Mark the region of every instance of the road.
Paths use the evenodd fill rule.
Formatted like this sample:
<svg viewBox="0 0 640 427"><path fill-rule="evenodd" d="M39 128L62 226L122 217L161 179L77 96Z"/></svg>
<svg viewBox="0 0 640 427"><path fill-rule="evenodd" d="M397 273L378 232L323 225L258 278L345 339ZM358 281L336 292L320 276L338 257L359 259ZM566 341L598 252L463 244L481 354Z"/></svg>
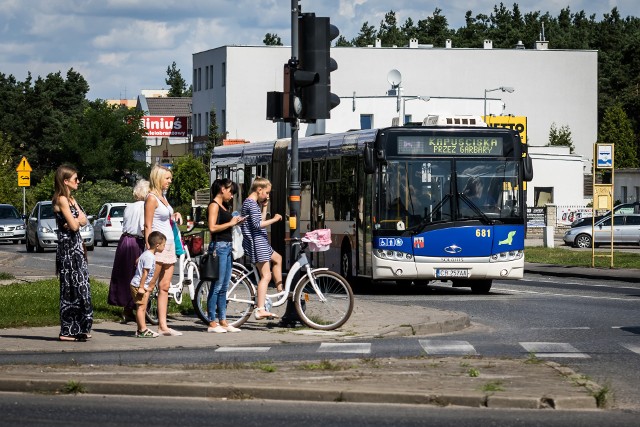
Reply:
<svg viewBox="0 0 640 427"><path fill-rule="evenodd" d="M421 405L363 404L337 402L330 403L251 400L237 400L116 396L74 395L49 396L13 393L0 393L0 426L18 426L33 427L62 425L83 427L130 426L155 426L159 427L181 425L193 426L232 425L251 427L278 425L315 427L352 426L398 426L476 427L481 425L562 427L569 426L600 426L613 425L621 427L637 425L636 414L622 412L518 410L458 408L443 408Z"/></svg>
<svg viewBox="0 0 640 427"><path fill-rule="evenodd" d="M610 386L614 393L616 407L640 410L640 370L636 369L640 361L640 285L587 279L551 278L527 274L523 281L496 281L490 295L473 295L467 290L441 286L410 286L400 287L388 284L356 286L357 298L389 303L401 307L413 304L468 313L474 326L462 332L434 337L390 338L365 342L355 341L362 349L362 353L374 357L409 357L423 354L444 355L457 355L466 354L496 357L531 357L532 355L564 364L601 384ZM229 353L216 353L215 357L208 351L200 349L180 349L155 355L154 363L193 363L232 360L256 360L265 355ZM18 274L22 271L29 271L34 275L52 273L55 254L51 250L42 254L26 254L23 246L1 245L0 252L27 256L12 258L12 270ZM270 348L268 357L277 360L294 360L317 359L318 345L275 344ZM90 269L92 276L108 280L115 247L97 248L90 255ZM61 354L59 363L70 357L82 363L118 363L121 356L116 353L88 354ZM331 354L331 358L354 357L350 355ZM40 356L32 355L35 361Z"/></svg>

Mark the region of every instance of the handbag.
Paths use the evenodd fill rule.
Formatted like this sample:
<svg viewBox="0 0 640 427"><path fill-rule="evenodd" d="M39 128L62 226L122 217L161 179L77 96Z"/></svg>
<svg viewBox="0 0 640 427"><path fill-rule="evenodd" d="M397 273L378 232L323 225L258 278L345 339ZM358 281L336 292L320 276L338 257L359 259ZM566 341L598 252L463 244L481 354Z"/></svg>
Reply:
<svg viewBox="0 0 640 427"><path fill-rule="evenodd" d="M219 258L215 251L212 253L206 253L201 257L200 266L200 278L204 280L208 280L213 281L219 279Z"/></svg>
<svg viewBox="0 0 640 427"><path fill-rule="evenodd" d="M243 235L240 226L236 225L232 227L232 251L233 259L235 260L243 256L244 256L244 251L242 243L243 243Z"/></svg>
<svg viewBox="0 0 640 427"><path fill-rule="evenodd" d="M172 220L169 221L171 225L174 238L175 252L177 257L178 256L179 257L185 253L182 243L181 235L176 223Z"/></svg>

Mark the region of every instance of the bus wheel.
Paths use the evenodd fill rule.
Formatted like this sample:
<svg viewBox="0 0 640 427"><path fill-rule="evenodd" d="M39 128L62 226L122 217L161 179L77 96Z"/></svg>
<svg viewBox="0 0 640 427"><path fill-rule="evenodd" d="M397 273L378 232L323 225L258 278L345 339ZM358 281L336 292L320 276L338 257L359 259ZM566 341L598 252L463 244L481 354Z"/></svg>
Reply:
<svg viewBox="0 0 640 427"><path fill-rule="evenodd" d="M485 294L489 293L492 285L492 280L474 280L476 281L472 281L470 286L471 288L472 293L477 294Z"/></svg>
<svg viewBox="0 0 640 427"><path fill-rule="evenodd" d="M352 253L351 248L349 243L345 241L342 246L341 252L340 273L342 276L348 280L352 279Z"/></svg>

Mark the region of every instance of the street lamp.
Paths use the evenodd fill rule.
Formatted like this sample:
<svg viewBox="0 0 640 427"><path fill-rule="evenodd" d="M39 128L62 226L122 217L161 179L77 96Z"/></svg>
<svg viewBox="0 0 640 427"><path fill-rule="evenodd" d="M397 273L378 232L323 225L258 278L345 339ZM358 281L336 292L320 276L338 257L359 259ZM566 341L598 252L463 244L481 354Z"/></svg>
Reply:
<svg viewBox="0 0 640 427"><path fill-rule="evenodd" d="M425 102L429 102L430 98L429 96L410 96L408 97L402 97L402 111L400 116L399 125L404 126L405 123L404 123L406 111L405 106L406 101L417 100L421 100Z"/></svg>
<svg viewBox="0 0 640 427"><path fill-rule="evenodd" d="M499 90L503 92L513 93L515 89L512 87L508 87L503 86L493 89L485 89L484 92L484 117L488 116L487 115L487 93L490 92L497 91Z"/></svg>

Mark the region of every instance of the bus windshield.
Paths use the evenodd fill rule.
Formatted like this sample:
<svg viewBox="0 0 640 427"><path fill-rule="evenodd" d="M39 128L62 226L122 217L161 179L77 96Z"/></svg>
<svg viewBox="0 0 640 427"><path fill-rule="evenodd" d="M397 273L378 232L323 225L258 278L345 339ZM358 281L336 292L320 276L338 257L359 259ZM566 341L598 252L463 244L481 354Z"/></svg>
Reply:
<svg viewBox="0 0 640 427"><path fill-rule="evenodd" d="M375 228L379 230L413 230L418 232L433 223L457 221L477 220L487 223L519 223L523 220L518 188L518 162L513 160L482 158L484 159L428 159L390 160L382 169L379 212L377 211Z"/></svg>

